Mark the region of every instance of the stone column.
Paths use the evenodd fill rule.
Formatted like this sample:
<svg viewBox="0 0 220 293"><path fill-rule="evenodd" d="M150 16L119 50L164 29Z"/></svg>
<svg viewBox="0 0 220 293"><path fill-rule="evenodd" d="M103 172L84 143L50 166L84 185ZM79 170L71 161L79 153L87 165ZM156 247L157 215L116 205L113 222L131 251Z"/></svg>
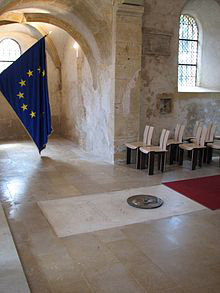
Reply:
<svg viewBox="0 0 220 293"><path fill-rule="evenodd" d="M114 12L115 62L115 95L114 112L115 116L114 121L114 161L121 161L125 160L125 142L137 140L139 136L140 114L140 80L141 62L142 40L142 16L145 8L138 4L139 3L144 1L134 1L133 6L130 0L129 5L125 4L121 4L115 5Z"/></svg>

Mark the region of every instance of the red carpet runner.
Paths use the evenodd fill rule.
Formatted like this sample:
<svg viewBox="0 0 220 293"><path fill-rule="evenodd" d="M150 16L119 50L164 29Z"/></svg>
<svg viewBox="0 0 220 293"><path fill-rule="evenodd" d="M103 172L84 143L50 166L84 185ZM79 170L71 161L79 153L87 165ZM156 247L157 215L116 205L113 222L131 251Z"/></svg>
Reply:
<svg viewBox="0 0 220 293"><path fill-rule="evenodd" d="M193 179L176 181L172 182L163 183L163 184L193 200L213 210L220 209L220 175L215 175L217 176L211 176Z"/></svg>

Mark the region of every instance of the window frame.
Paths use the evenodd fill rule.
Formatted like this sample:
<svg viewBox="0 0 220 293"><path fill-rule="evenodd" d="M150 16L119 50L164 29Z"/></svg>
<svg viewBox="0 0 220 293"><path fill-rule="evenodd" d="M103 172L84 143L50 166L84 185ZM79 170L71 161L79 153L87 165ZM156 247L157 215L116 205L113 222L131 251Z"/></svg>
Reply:
<svg viewBox="0 0 220 293"><path fill-rule="evenodd" d="M12 64L12 63L18 59L22 54L21 46L20 45L18 41L13 38L9 37L4 37L6 38L2 38L0 41L0 45L4 40L10 40L17 44L19 49L20 53L19 57L18 57L14 60L5 60L1 59L1 54L0 57L0 63L9 63L9 65L4 69L3 70L3 71L0 71L0 73L2 72Z"/></svg>
<svg viewBox="0 0 220 293"><path fill-rule="evenodd" d="M179 32L180 30L181 23L180 22L181 16L191 18L195 24L197 28L197 39L192 38L192 39L182 38L181 39L179 34L178 43L178 88L181 87L187 87L185 88L196 87L198 84L198 76L199 74L198 69L199 65L198 63L200 50L199 45L200 47L200 29L197 21L194 17L187 13L184 13L180 15L179 20ZM192 43L196 43L196 49L197 47L196 54L196 62L194 63L181 63L179 62L180 48L180 41L190 42ZM194 67L196 68L195 75L195 81L194 85L180 85L179 78L179 66ZM191 53L192 55L192 52Z"/></svg>

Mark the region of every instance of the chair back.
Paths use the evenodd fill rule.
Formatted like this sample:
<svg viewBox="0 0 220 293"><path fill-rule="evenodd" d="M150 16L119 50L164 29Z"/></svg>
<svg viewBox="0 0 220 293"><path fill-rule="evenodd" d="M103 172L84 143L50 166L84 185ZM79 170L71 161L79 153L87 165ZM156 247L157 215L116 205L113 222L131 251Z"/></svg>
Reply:
<svg viewBox="0 0 220 293"><path fill-rule="evenodd" d="M153 126L150 126L148 133L147 141L147 145L151 145L152 143L152 139L154 128Z"/></svg>
<svg viewBox="0 0 220 293"><path fill-rule="evenodd" d="M208 130L206 127L203 127L202 129L200 138L199 143L200 146L204 147L205 145L206 138Z"/></svg>
<svg viewBox="0 0 220 293"><path fill-rule="evenodd" d="M212 127L213 124L211 123L209 123L207 129L206 141L209 141L210 135L210 134Z"/></svg>
<svg viewBox="0 0 220 293"><path fill-rule="evenodd" d="M160 148L164 150L166 150L168 138L169 138L170 131L165 129L163 129L161 133L160 140Z"/></svg>
<svg viewBox="0 0 220 293"><path fill-rule="evenodd" d="M152 143L152 137L154 129L154 127L147 125L145 127L143 138L143 144L146 145L151 145Z"/></svg>
<svg viewBox="0 0 220 293"><path fill-rule="evenodd" d="M214 138L216 130L216 126L217 125L213 124L212 125L209 136L208 141L209 142L213 142L214 140Z"/></svg>
<svg viewBox="0 0 220 293"><path fill-rule="evenodd" d="M199 144L200 143L200 139L202 130L202 127L199 126L197 129L197 131L195 137L196 144Z"/></svg>
<svg viewBox="0 0 220 293"><path fill-rule="evenodd" d="M177 124L175 128L174 136L174 140L178 141L178 139L180 128L180 124Z"/></svg>
<svg viewBox="0 0 220 293"><path fill-rule="evenodd" d="M159 143L160 148L163 148L163 145L164 137L166 133L166 129L163 129L160 136L160 145Z"/></svg>
<svg viewBox="0 0 220 293"><path fill-rule="evenodd" d="M148 133L150 126L148 125L146 125L144 130L143 139L143 143L146 144Z"/></svg>
<svg viewBox="0 0 220 293"><path fill-rule="evenodd" d="M167 129L166 132L164 136L164 139L162 149L165 150L166 150L168 140L170 133L169 129L168 131Z"/></svg>
<svg viewBox="0 0 220 293"><path fill-rule="evenodd" d="M180 143L184 142L183 141L183 134L185 129L185 125L181 125L180 128L177 141Z"/></svg>
<svg viewBox="0 0 220 293"><path fill-rule="evenodd" d="M193 132L193 136L196 136L197 131L198 127L201 127L202 125L200 121L196 121L196 122L194 126Z"/></svg>

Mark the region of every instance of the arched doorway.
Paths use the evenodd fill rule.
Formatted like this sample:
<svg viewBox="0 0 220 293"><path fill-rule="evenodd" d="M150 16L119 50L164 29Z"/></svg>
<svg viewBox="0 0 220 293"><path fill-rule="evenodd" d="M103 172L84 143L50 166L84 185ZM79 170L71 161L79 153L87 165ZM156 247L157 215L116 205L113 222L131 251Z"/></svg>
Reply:
<svg viewBox="0 0 220 293"><path fill-rule="evenodd" d="M33 4L29 1L25 1L20 8L13 0L8 8L6 8L0 18L0 24L2 24L2 36L7 35L14 36L21 44L25 50L44 34L49 34L46 39L47 43L48 60L49 68L48 72L50 99L52 114L53 127L56 133L69 139L85 151L102 156L109 161L113 161L113 112L112 91L111 64L106 56L107 52L101 48L95 38L91 29L87 27L83 21L82 17L71 12L67 12L64 18L59 9L59 4L52 7L44 1L39 1L36 7L29 7ZM7 120L13 114L9 114L4 118ZM74 48L75 43L79 43L79 48ZM13 120L12 125L17 124ZM13 127L9 130L13 133ZM5 136L9 133L6 131ZM21 136L25 134L21 132Z"/></svg>

